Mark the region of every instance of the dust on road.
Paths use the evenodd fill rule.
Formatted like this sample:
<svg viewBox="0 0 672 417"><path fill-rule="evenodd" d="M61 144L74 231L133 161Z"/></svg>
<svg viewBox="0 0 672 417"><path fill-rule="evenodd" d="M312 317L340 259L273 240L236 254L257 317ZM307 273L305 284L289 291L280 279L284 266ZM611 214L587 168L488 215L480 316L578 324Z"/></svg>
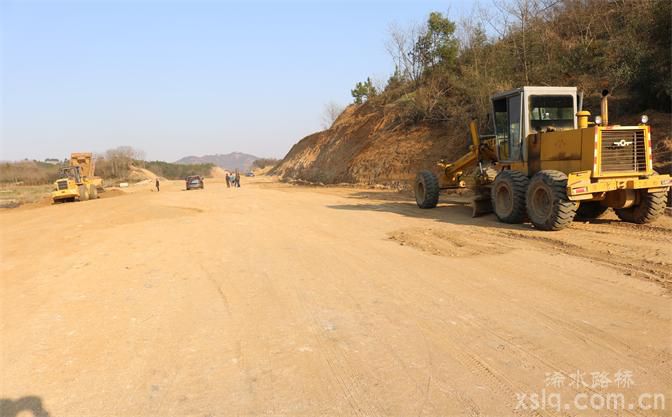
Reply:
<svg viewBox="0 0 672 417"><path fill-rule="evenodd" d="M567 378L562 393L595 393L592 387L568 388L573 371L593 372L631 371L636 385L625 395L662 391L670 401L672 381L671 349L672 221L669 217L649 226L626 225L609 218L551 233L497 223L492 216L472 220L468 207L445 204L432 211L421 211L402 195L353 189L294 187L257 178L239 189L227 189L223 182L207 181L205 191L182 191L183 182L163 183L160 193L141 190L121 197L1 213L2 367L0 397L11 401L33 395L52 416L357 415L537 415L535 411L517 408L517 394L548 390L547 375L558 371ZM546 409L540 415L563 414Z"/></svg>

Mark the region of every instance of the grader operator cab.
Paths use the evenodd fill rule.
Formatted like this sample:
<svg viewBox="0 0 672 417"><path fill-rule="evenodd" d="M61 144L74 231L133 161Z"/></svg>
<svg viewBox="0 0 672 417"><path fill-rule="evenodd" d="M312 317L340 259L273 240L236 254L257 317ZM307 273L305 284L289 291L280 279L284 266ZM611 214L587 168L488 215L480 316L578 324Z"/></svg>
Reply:
<svg viewBox="0 0 672 417"><path fill-rule="evenodd" d="M525 87L492 96L492 111L495 135L479 136L474 120L470 126L472 144L468 153L455 162L439 161L442 174L439 179L430 171L419 171L415 183L416 202L420 208L433 208L438 204L439 190L469 187L475 189L474 216L493 211L500 221L508 223L521 223L528 219L540 230L558 230L569 226L575 217L586 219L597 218L611 207L622 221L648 224L665 211L668 190L672 183L670 175L659 175L653 170L651 137L647 117L643 116L640 124L633 126L610 125L608 117L608 90L602 91L601 115L589 122L590 112L582 110L582 97L577 97L576 87Z"/></svg>
<svg viewBox="0 0 672 417"><path fill-rule="evenodd" d="M91 153L72 153L69 163L69 166L61 169L59 177L54 183L54 190L52 193L52 199L54 203L81 201L98 198L98 190L102 188L102 179L94 176L95 168L95 163Z"/></svg>

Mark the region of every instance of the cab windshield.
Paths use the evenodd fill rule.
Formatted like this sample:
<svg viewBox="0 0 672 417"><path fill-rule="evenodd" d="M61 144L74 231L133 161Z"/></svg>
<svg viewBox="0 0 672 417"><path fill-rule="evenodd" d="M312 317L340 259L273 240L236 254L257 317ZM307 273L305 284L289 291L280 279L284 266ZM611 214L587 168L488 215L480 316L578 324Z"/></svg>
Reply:
<svg viewBox="0 0 672 417"><path fill-rule="evenodd" d="M552 128L559 130L570 129L574 129L574 104L572 96L530 96L529 113L531 133L543 131Z"/></svg>

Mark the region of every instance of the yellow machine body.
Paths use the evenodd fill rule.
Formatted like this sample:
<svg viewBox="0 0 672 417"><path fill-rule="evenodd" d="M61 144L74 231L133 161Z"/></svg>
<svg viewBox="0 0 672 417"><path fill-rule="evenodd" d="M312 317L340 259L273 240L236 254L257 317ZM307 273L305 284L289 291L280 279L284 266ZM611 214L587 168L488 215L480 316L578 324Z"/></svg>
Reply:
<svg viewBox="0 0 672 417"><path fill-rule="evenodd" d="M90 199L97 198L98 190L102 190L102 179L98 177L94 176L95 170L95 162L92 153L72 153L69 163L69 166L61 170L61 176L54 183L54 191L50 194L54 203L65 202L71 202L77 200L82 201Z"/></svg>

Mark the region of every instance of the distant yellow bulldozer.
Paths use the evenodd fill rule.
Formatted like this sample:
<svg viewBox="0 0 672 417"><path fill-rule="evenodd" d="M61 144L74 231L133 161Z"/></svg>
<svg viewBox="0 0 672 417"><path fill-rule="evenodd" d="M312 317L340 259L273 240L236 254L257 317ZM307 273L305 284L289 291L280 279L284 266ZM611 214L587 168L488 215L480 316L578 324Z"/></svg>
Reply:
<svg viewBox="0 0 672 417"><path fill-rule="evenodd" d="M72 153L70 159L68 167L62 168L58 179L54 183L54 190L51 195L54 203L81 201L98 198L98 191L102 189L102 179L94 176L95 168L95 163L92 153Z"/></svg>
<svg viewBox="0 0 672 417"><path fill-rule="evenodd" d="M647 116L642 116L641 123L635 126L609 125L608 120L608 90L602 91L601 115L589 122L590 112L582 110L582 98L575 87L523 87L491 97L495 135L479 136L475 121L470 126L472 144L468 153L455 162L438 162L443 174L438 179L431 171L422 171L416 176L415 187L416 202L420 208L433 208L438 204L439 190L470 187L475 190L474 215L493 211L500 221L508 223L521 223L528 219L540 230L557 230L565 228L577 217L585 219L597 218L611 207L622 221L637 223L649 223L664 213L672 178L668 175L659 175L653 169L651 135Z"/></svg>

